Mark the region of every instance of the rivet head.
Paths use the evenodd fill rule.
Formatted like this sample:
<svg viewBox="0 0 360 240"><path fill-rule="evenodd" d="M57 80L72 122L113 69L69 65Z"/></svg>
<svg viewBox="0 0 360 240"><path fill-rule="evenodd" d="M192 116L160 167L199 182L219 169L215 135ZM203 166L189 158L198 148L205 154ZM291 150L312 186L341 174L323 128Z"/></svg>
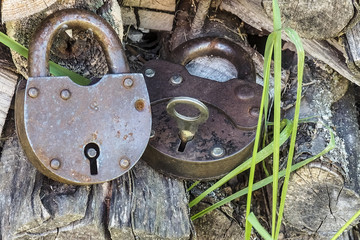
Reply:
<svg viewBox="0 0 360 240"><path fill-rule="evenodd" d="M249 110L249 114L254 117L259 117L259 111L260 111L258 107L253 107Z"/></svg>
<svg viewBox="0 0 360 240"><path fill-rule="evenodd" d="M37 88L33 87L31 87L30 89L29 87L28 94L31 98L36 98L39 94L39 90Z"/></svg>
<svg viewBox="0 0 360 240"><path fill-rule="evenodd" d="M179 75L175 75L170 78L170 82L174 85L178 85L182 83L183 79L183 77Z"/></svg>
<svg viewBox="0 0 360 240"><path fill-rule="evenodd" d="M225 152L225 150L221 147L214 147L211 151L211 156L215 158L219 158L223 156L224 156Z"/></svg>
<svg viewBox="0 0 360 240"><path fill-rule="evenodd" d="M135 103L135 107L137 111L143 111L145 107L145 101L142 99L138 99Z"/></svg>
<svg viewBox="0 0 360 240"><path fill-rule="evenodd" d="M58 170L60 168L61 164L60 160L56 159L52 159L50 163L50 167L55 170Z"/></svg>
<svg viewBox="0 0 360 240"><path fill-rule="evenodd" d="M155 136L155 130L151 130L150 134L150 138L154 138Z"/></svg>
<svg viewBox="0 0 360 240"><path fill-rule="evenodd" d="M68 100L71 96L71 92L67 89L65 89L61 91L60 95L63 100Z"/></svg>
<svg viewBox="0 0 360 240"><path fill-rule="evenodd" d="M130 161L127 159L121 159L119 163L121 168L126 169L130 166Z"/></svg>
<svg viewBox="0 0 360 240"><path fill-rule="evenodd" d="M133 81L131 78L126 78L125 80L124 78L123 84L125 88L131 88L132 87L134 82Z"/></svg>
<svg viewBox="0 0 360 240"><path fill-rule="evenodd" d="M149 68L145 70L145 76L151 78L155 76L155 70L154 70L150 68Z"/></svg>
<svg viewBox="0 0 360 240"><path fill-rule="evenodd" d="M235 88L235 93L239 99L246 100L253 98L255 95L254 89L251 86L247 85L242 85Z"/></svg>

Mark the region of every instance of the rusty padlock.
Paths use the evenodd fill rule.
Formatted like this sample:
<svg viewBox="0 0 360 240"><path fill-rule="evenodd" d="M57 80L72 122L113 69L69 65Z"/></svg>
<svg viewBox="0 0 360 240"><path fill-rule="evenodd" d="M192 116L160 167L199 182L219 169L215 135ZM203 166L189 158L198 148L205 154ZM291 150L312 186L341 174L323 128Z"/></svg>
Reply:
<svg viewBox="0 0 360 240"><path fill-rule="evenodd" d="M19 83L16 96L16 122L17 132L22 146L29 159L38 170L52 179L66 183L83 185L100 183L117 178L132 168L142 155L148 142L151 128L151 114L149 98L145 82L142 74L129 74L129 69L122 45L116 33L106 21L100 17L87 11L72 9L68 9L57 12L45 19L43 23L34 35L29 50L29 78L27 82ZM86 86L81 86L71 81L69 77L48 77L48 66L49 52L56 33L65 26L91 29L104 51L110 74L104 75L100 81L92 85Z"/></svg>
<svg viewBox="0 0 360 240"><path fill-rule="evenodd" d="M211 179L219 177L227 173L244 161L252 153L261 100L262 86L255 83L255 72L252 60L242 47L226 39L205 37L187 41L174 50L169 61L153 60L146 63L143 70L148 88L152 107L152 114L153 118L152 133L149 143L143 157L151 166L167 174L187 179ZM227 59L234 65L238 73L238 78L223 82L218 82L190 75L184 66L193 59L202 56L215 56ZM197 109L197 113L192 110L190 108Z"/></svg>

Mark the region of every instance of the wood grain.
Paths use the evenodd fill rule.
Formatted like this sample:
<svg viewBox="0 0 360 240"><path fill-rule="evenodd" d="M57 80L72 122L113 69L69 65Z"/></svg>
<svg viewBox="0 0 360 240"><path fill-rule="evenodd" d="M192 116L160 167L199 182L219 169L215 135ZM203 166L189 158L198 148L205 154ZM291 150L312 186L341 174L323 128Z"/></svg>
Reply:
<svg viewBox="0 0 360 240"><path fill-rule="evenodd" d="M25 18L35 13L37 13L47 8L56 2L56 0L34 0L30 1L22 0L2 0L2 22L5 22L20 19Z"/></svg>

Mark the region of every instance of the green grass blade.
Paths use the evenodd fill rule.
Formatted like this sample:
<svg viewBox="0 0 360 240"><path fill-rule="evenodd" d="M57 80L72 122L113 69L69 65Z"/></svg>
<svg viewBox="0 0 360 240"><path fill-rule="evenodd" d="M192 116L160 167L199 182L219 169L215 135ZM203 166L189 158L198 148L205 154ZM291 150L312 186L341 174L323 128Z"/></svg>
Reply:
<svg viewBox="0 0 360 240"><path fill-rule="evenodd" d="M279 6L277 0L272 0L273 18L273 26L275 31L280 30L275 34L274 53L274 142L273 165L273 175L274 179L273 183L272 200L272 237L274 237L275 233L276 217L277 207L278 177L280 152L280 147L279 143L280 133L281 109L281 56L282 52L281 39L281 15Z"/></svg>
<svg viewBox="0 0 360 240"><path fill-rule="evenodd" d="M88 85L90 84L90 80L82 76L63 67L55 63L50 61L49 64L49 72L55 76L68 76L72 79L71 80L80 85ZM23 46L12 39L5 34L1 32L0 33L0 42L15 51L22 56L26 58L28 58L28 49Z"/></svg>
<svg viewBox="0 0 360 240"><path fill-rule="evenodd" d="M260 106L259 115L255 139L254 144L250 170L248 190L247 200L246 213L246 220L250 213L251 207L252 189L254 178L255 173L256 159L261 135L261 131L263 114L265 110L265 120L267 116L267 109L268 99L269 84L270 72L270 68L272 52L275 38L275 32L269 35L267 40L265 49L264 70L264 83L261 103ZM246 221L245 234L245 239L250 239L251 233L251 225L249 221Z"/></svg>
<svg viewBox="0 0 360 240"><path fill-rule="evenodd" d="M354 222L360 215L360 210L350 218L341 228L331 239L332 240L336 240L346 229L346 228L350 226L352 222Z"/></svg>
<svg viewBox="0 0 360 240"><path fill-rule="evenodd" d="M281 23L281 16L280 9L278 3L278 1L277 0L273 0L272 4L273 10L273 23L274 31L280 30L282 28Z"/></svg>
<svg viewBox="0 0 360 240"><path fill-rule="evenodd" d="M245 195L248 193L248 188L245 188L216 203L201 211L195 214L191 217L191 220L194 220L217 208L222 206L222 205L226 204L235 199ZM295 164L291 167L291 171L294 171L308 164L331 150L335 147L335 142L334 135L331 129L328 128L330 133L330 139L329 143L325 149L315 156L312 157ZM273 182L273 176L270 176L258 182L253 185L253 191L255 191ZM284 171L280 171L278 177L280 178L285 176L286 172L286 170L282 170Z"/></svg>
<svg viewBox="0 0 360 240"><path fill-rule="evenodd" d="M272 200L272 237L274 237L275 233L276 220L277 206L278 180L279 165L280 153L280 133L281 111L281 53L282 55L281 48L281 31L277 31L279 32L275 32L274 55L274 142L273 165L273 175L274 179L273 183Z"/></svg>
<svg viewBox="0 0 360 240"><path fill-rule="evenodd" d="M198 203L206 196L211 192L224 184L232 178L237 175L243 172L251 167L251 158L250 158L240 165L233 170L210 187L205 191L189 203L189 207L192 207ZM270 144L263 149L257 153L256 162L257 163L261 162L263 160L272 154L273 145L273 141ZM284 129L282 130L280 139L281 141L281 145L288 139L291 133L292 126L292 122L289 120L285 119L284 121L286 124Z"/></svg>
<svg viewBox="0 0 360 240"><path fill-rule="evenodd" d="M199 181L194 182L186 191L187 191L187 192L191 190L193 188L201 182Z"/></svg>
<svg viewBox="0 0 360 240"><path fill-rule="evenodd" d="M298 69L297 78L298 76L297 82L298 80L297 87L297 96L295 106L295 111L293 121L293 126L289 150L285 177L283 185L279 209L276 229L274 239L277 239L280 232L280 230L283 214L288 185L290 177L292 162L293 159L296 140L297 130L299 119L300 107L302 88L302 84L304 64L305 54L301 41L300 37L298 35L294 30L287 28L285 31L289 37L291 41L295 44L297 51L298 58L297 63Z"/></svg>
<svg viewBox="0 0 360 240"><path fill-rule="evenodd" d="M261 236L264 240L273 240L271 236L266 230L260 223L252 211L247 218L248 220L255 229Z"/></svg>

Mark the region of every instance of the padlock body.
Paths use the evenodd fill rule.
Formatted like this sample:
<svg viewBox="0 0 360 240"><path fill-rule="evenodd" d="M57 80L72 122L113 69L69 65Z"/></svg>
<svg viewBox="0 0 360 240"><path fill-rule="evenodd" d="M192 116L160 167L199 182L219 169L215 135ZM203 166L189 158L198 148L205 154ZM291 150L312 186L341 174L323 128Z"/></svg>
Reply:
<svg viewBox="0 0 360 240"><path fill-rule="evenodd" d="M146 63L143 70L151 101L153 122L152 127L154 133L142 158L149 163L152 167L166 174L186 179L199 179L203 180L219 178L245 161L251 154L255 138L263 87L255 83L254 74L244 74L244 79L232 79L226 82L218 82L190 75L184 66L161 60L153 60ZM183 144L179 136L179 130L176 120L166 112L168 102L174 98L184 96L199 100L207 106L209 113L209 117L206 122L200 125L193 139ZM186 106L179 106L180 113L191 117L192 111L186 112ZM175 85L171 80L172 76L182 76L182 82ZM146 76L146 69L151 69L156 72L155 76ZM216 156L213 151L217 148L224 152Z"/></svg>
<svg viewBox="0 0 360 240"><path fill-rule="evenodd" d="M151 114L149 98L142 74L113 74L104 76L97 84L86 86L81 86L74 83L67 77L45 77L29 78L27 84L20 84L17 91L16 102L16 125L20 141L29 159L38 170L52 179L67 183L84 185L104 182L117 178L129 170L138 161L147 145L151 128ZM88 145L97 146L98 155L92 164L86 153ZM36 89L36 95L32 93ZM53 160L57 161L55 166Z"/></svg>

